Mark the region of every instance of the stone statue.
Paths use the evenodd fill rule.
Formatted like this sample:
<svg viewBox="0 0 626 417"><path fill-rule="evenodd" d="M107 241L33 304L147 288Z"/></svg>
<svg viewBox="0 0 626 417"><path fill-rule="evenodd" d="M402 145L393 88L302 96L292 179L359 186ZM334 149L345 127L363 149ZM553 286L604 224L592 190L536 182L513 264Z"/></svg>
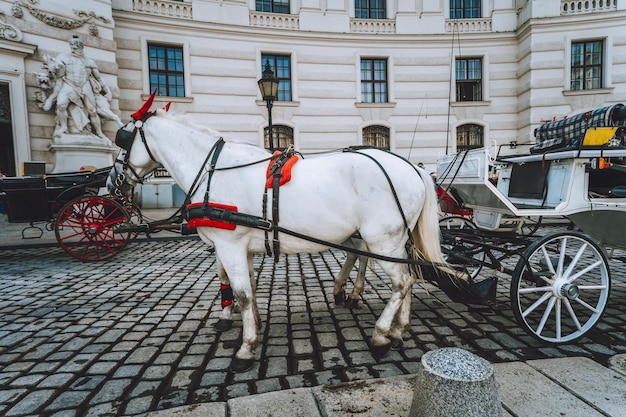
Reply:
<svg viewBox="0 0 626 417"><path fill-rule="evenodd" d="M118 116L111 111L110 104L112 97L111 91L101 75L94 60L84 57L82 41L75 34L69 41L71 54L59 54L55 59L44 55L44 67L48 73L35 73L40 89L36 94L36 98L43 110L48 111L56 104L56 125L53 136L56 141L66 134L94 135L105 141L107 145L112 144L102 131L101 118L113 120L121 127L122 123Z"/></svg>

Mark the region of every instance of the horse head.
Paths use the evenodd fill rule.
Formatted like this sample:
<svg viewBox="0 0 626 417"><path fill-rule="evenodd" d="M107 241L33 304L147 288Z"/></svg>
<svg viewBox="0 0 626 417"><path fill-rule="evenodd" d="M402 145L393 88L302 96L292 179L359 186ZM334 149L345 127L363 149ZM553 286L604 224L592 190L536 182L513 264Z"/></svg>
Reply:
<svg viewBox="0 0 626 417"><path fill-rule="evenodd" d="M128 199L133 188L155 169L161 165L148 143L144 129L144 124L154 113L149 111L156 94L156 89L137 112L131 114L133 120L122 127L116 132L115 144L121 149L110 172L107 182L107 188L111 194L122 199ZM140 141L135 140L139 135Z"/></svg>

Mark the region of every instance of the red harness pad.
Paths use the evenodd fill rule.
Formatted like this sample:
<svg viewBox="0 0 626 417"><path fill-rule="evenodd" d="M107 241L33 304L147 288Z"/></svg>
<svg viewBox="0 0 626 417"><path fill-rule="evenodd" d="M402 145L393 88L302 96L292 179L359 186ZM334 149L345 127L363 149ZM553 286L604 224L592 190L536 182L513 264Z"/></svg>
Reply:
<svg viewBox="0 0 626 417"><path fill-rule="evenodd" d="M226 222L222 221L209 219L205 218L193 218L188 221L188 227L212 227L229 230L235 230L236 224ZM234 206L217 203L209 202L209 206L237 212L238 208ZM194 203L187 205L187 208L202 207L204 203L200 202L198 203Z"/></svg>
<svg viewBox="0 0 626 417"><path fill-rule="evenodd" d="M299 158L297 155L293 155L285 162L281 168L281 173L282 175L279 182L279 186L283 185L291 180L291 171L295 163L298 162ZM267 179L266 183L266 187L271 189L273 185L274 174L270 175L271 169L274 163L278 157L283 152L276 151L273 158L269 162L266 174Z"/></svg>

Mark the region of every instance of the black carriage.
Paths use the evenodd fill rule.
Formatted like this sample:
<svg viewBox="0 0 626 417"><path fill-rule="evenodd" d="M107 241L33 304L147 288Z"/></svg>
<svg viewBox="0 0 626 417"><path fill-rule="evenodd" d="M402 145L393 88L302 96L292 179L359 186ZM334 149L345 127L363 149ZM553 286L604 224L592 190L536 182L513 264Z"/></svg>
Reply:
<svg viewBox="0 0 626 417"><path fill-rule="evenodd" d="M107 167L93 171L88 170L75 172L51 174L38 176L10 177L0 179L0 191L4 196L6 211L9 223L22 223L29 224L22 233L23 237L25 232L34 229L39 231L39 238L43 232L36 224L45 222L47 230L54 230L57 241L68 254L83 261L97 261L110 258L120 251L133 236L130 232L117 230L120 225L129 223L131 218L135 214L111 197L99 194L106 185L106 180L111 168Z"/></svg>

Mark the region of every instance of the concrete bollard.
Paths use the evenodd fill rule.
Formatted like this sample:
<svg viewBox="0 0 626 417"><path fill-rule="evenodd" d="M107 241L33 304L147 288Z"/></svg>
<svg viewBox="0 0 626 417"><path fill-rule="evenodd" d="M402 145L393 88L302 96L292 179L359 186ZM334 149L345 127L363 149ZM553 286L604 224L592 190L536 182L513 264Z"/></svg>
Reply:
<svg viewBox="0 0 626 417"><path fill-rule="evenodd" d="M422 366L417 376L412 405L409 416L414 417L502 417L501 401L497 389L492 365L488 361L460 348L443 348L428 352L422 356Z"/></svg>

